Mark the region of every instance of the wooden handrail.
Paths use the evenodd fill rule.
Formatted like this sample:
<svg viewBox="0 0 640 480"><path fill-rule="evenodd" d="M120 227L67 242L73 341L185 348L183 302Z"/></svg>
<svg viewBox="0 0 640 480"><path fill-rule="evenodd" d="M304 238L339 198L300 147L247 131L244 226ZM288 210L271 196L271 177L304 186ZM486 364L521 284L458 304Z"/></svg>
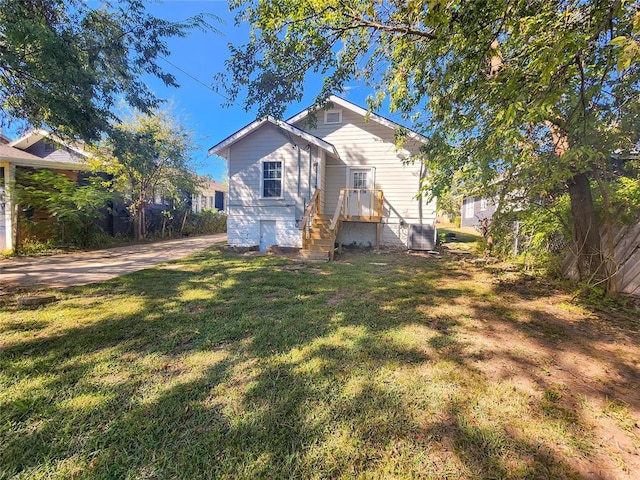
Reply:
<svg viewBox="0 0 640 480"><path fill-rule="evenodd" d="M340 218L343 207L345 196L345 189L341 189L336 209L332 218L330 225L330 230L334 230Z"/></svg>
<svg viewBox="0 0 640 480"><path fill-rule="evenodd" d="M313 221L313 217L318 213L319 209L319 204L318 200L320 192L320 190L316 189L309 203L305 209L301 228L302 232L302 244L303 248L307 248L308 243L310 234L310 228Z"/></svg>
<svg viewBox="0 0 640 480"><path fill-rule="evenodd" d="M319 206L317 201L319 196L320 190L316 189L310 201L305 210L303 218L302 227L303 231L307 225L310 225L313 215L317 213ZM313 211L315 208L315 212Z"/></svg>
<svg viewBox="0 0 640 480"><path fill-rule="evenodd" d="M336 215L341 215L352 217L379 217L383 216L383 208L384 196L382 190L376 189L361 189L347 188L340 191L340 196L336 210ZM336 216L334 214L334 221L337 222ZM351 204L355 201L355 205Z"/></svg>

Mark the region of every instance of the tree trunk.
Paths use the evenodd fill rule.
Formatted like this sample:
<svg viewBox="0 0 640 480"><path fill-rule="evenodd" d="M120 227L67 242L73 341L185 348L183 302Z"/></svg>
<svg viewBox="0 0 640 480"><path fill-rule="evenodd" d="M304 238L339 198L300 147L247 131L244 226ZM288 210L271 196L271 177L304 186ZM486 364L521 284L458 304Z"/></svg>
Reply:
<svg viewBox="0 0 640 480"><path fill-rule="evenodd" d="M187 218L189 211L190 210L186 209L182 219L180 232L181 236L183 234Z"/></svg>
<svg viewBox="0 0 640 480"><path fill-rule="evenodd" d="M140 239L139 224L139 212L137 208L134 208L132 214L133 212L133 230L134 240L137 241Z"/></svg>
<svg viewBox="0 0 640 480"><path fill-rule="evenodd" d="M143 221L142 212L143 210L138 206L136 206L133 212L134 239L139 242L143 237L143 232L142 227Z"/></svg>
<svg viewBox="0 0 640 480"><path fill-rule="evenodd" d="M589 180L585 173L574 175L568 183L573 223L572 267L574 271L565 272L575 280L584 280L604 277L605 272L603 268L603 257L601 249L601 243L598 217L595 211Z"/></svg>
<svg viewBox="0 0 640 480"><path fill-rule="evenodd" d="M145 205L143 205L140 212L140 225L141 239L147 238L146 237L146 212Z"/></svg>

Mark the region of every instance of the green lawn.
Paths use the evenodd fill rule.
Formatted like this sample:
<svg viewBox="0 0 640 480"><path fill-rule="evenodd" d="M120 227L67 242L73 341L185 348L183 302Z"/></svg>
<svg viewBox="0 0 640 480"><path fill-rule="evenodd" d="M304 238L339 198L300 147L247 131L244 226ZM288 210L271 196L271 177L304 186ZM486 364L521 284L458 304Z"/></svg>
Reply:
<svg viewBox="0 0 640 480"><path fill-rule="evenodd" d="M459 261L404 254L347 254L335 263L304 266L282 256L252 257L209 251L179 262L96 285L64 290L55 304L32 310L18 310L12 302L0 310L0 478L402 478L465 479L634 478L640 468L638 323L631 313L618 309L615 318L569 302L572 296L555 286L504 274L500 277Z"/></svg>

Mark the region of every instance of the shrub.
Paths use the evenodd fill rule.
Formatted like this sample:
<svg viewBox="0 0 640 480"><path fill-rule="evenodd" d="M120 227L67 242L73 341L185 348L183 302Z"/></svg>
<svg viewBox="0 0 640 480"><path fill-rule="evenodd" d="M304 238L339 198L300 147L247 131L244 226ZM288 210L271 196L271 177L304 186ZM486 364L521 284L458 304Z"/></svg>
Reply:
<svg viewBox="0 0 640 480"><path fill-rule="evenodd" d="M187 218L183 231L183 235L203 234L226 233L227 221L226 213L214 210L204 210L199 213L191 213Z"/></svg>
<svg viewBox="0 0 640 480"><path fill-rule="evenodd" d="M103 214L105 208L112 195L101 186L100 179L87 179L87 184L81 185L61 174L48 170L22 170L18 172L15 188L17 201L23 210L22 224L24 239L30 238L65 246L89 246L92 242L92 237L98 230L96 222ZM20 251L28 247L23 239L21 240Z"/></svg>

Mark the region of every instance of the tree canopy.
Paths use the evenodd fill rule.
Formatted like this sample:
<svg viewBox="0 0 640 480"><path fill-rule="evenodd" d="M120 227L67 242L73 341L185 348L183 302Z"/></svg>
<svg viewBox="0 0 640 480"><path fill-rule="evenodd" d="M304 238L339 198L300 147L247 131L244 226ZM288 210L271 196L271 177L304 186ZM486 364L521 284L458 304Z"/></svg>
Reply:
<svg viewBox="0 0 640 480"><path fill-rule="evenodd" d="M386 98L392 110L402 112L418 131L430 137L423 156L430 175L424 187L437 194L448 190L455 171L489 195L515 191L525 199L553 199L563 192L570 193L576 276L584 278L598 271L604 265L599 229L613 215L606 178L611 171L610 159L614 151L630 152L638 141L639 83L638 69L640 16L634 3L617 0L503 0L479 1L410 0L406 2L354 0L250 1L234 0L239 19L248 20L253 28L249 44L232 47L228 74L237 80L227 88L232 100L246 93L246 106L258 106L260 114L282 115L288 101L301 99L306 75L310 72L324 74L324 85L316 101L321 106L329 93L342 91L347 83L357 78L370 85L375 93L369 98L369 108L378 109ZM594 207L592 188L595 183L608 208L601 217Z"/></svg>
<svg viewBox="0 0 640 480"><path fill-rule="evenodd" d="M134 235L137 240L144 238L146 233L145 208L153 202L155 196L162 196L177 201L184 195L189 195L196 190L199 183L191 157L194 147L193 135L167 109L155 111L149 114L135 113L127 120L115 125L111 130L110 135L96 151L92 161L95 170L111 174L116 191L125 192L134 223Z"/></svg>
<svg viewBox="0 0 640 480"><path fill-rule="evenodd" d="M145 74L155 75L167 85L177 86L175 78L158 64L159 59L168 53L167 38L185 36L192 28L210 28L202 15L180 22L173 22L156 18L145 11L145 2L138 0L125 0L100 2L100 7L95 9L89 7L87 2L80 0L41 1L37 0L0 0L0 103L4 116L1 120L5 122L12 118L25 120L33 126L45 126L58 132L91 141L99 138L115 118L114 105L122 99L131 107L147 113L158 106L158 100L141 78Z"/></svg>

